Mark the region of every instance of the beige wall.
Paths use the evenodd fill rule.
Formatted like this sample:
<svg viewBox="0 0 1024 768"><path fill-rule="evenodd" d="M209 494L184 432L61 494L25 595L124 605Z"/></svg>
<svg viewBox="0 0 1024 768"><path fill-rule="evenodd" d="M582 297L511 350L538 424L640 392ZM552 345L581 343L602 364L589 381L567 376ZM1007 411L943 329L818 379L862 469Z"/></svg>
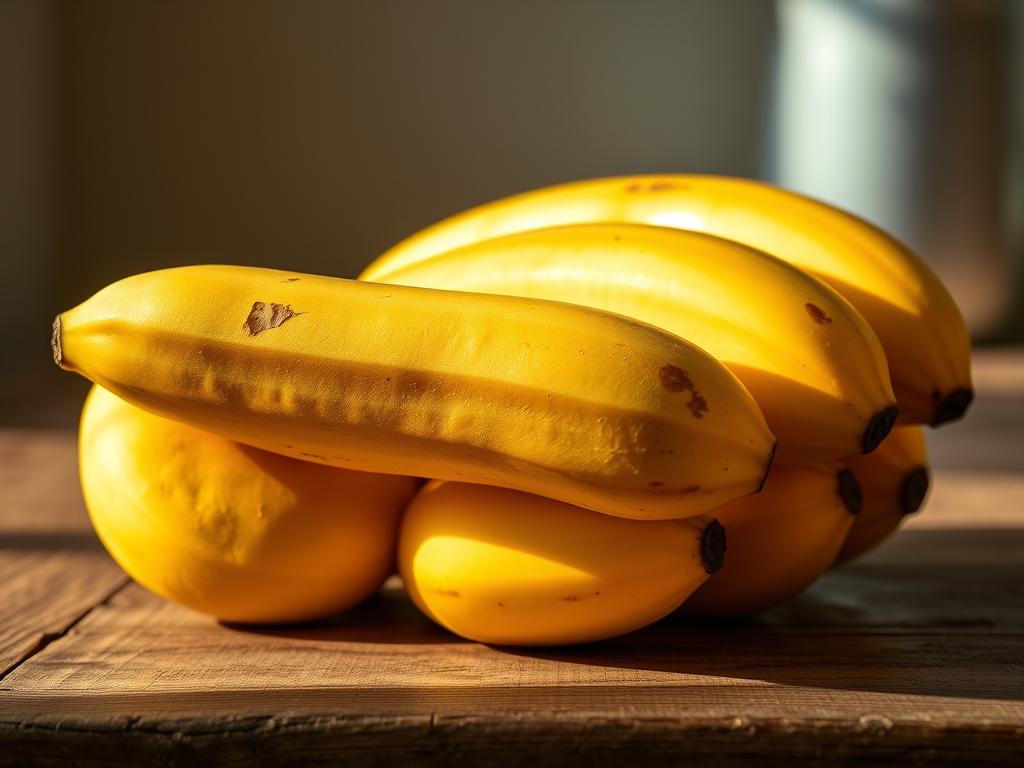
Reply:
<svg viewBox="0 0 1024 768"><path fill-rule="evenodd" d="M50 356L45 341L53 311L56 212L57 208L54 69L54 17L52 5L41 0L3 0L0 4L0 268L0 385L29 359L44 364Z"/></svg>
<svg viewBox="0 0 1024 768"><path fill-rule="evenodd" d="M241 262L351 275L389 244L431 221L469 205L529 187L584 176L644 170L680 169L755 174L773 13L771 3L760 0L631 2L586 0L509 2L436 1L158 2L106 0L66 4L62 21L66 118L65 225L59 298L65 303L80 300L109 280L141 269L195 261Z"/></svg>

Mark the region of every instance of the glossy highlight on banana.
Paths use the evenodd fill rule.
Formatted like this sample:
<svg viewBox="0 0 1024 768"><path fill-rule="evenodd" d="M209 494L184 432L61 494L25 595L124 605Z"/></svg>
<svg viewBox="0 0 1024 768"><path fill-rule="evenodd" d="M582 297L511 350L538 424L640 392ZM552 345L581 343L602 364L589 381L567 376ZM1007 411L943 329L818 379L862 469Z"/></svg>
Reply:
<svg viewBox="0 0 1024 768"><path fill-rule="evenodd" d="M463 637L483 643L518 645L559 645L590 642L636 630L670 613L718 569L726 558L728 532L716 520L707 518L660 521L631 521L595 513L550 499L501 488L446 482L431 482L416 496L403 521L399 541L399 570L410 597L431 619Z"/></svg>
<svg viewBox="0 0 1024 768"><path fill-rule="evenodd" d="M394 284L556 300L614 312L656 325L700 346L725 364L753 394L778 442L777 463L818 462L873 450L895 422L896 410L886 357L874 331L850 304L821 281L770 255L721 238L674 229L631 224L583 224L529 231L475 243L389 272L381 281Z"/></svg>
<svg viewBox="0 0 1024 768"><path fill-rule="evenodd" d="M513 233L571 224L624 222L672 227L720 236L767 252L822 279L847 299L870 322L886 351L902 423L939 425L962 417L971 401L970 342L965 323L949 292L930 268L903 244L861 218L824 203L754 180L712 176L665 174L586 180L535 190L480 206L433 225L394 246L364 271L361 279L383 282L394 272L464 246Z"/></svg>

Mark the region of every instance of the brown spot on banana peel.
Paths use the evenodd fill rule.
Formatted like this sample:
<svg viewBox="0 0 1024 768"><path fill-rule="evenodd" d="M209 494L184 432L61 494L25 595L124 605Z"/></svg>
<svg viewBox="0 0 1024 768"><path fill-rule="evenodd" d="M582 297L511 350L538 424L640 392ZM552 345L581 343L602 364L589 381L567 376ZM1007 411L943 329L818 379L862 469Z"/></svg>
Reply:
<svg viewBox="0 0 1024 768"><path fill-rule="evenodd" d="M814 322L818 324L832 324L832 318L823 310L818 306L808 301L805 305L805 309Z"/></svg>
<svg viewBox="0 0 1024 768"><path fill-rule="evenodd" d="M837 492L844 505L850 514L857 515L861 511L862 505L862 496L860 488L855 476L852 471L847 468L842 468L837 474Z"/></svg>
<svg viewBox="0 0 1024 768"><path fill-rule="evenodd" d="M672 364L665 364L659 370L658 375L661 386L665 389L672 392L690 392L691 396L687 406L695 418L702 418L704 413L708 411L707 401L697 390L687 372Z"/></svg>
<svg viewBox="0 0 1024 768"><path fill-rule="evenodd" d="M570 594L558 598L558 600L568 602L577 602L595 597L600 596L601 592L597 590L588 595Z"/></svg>
<svg viewBox="0 0 1024 768"><path fill-rule="evenodd" d="M293 311L290 305L257 301L253 303L252 308L244 323L245 328L250 336L256 336L265 331L279 327L289 320L302 314Z"/></svg>
<svg viewBox="0 0 1024 768"><path fill-rule="evenodd" d="M656 483L649 483L649 493L664 496L672 496L691 495L701 491L701 486L697 484L693 484L680 488L665 488L663 482L656 481Z"/></svg>
<svg viewBox="0 0 1024 768"><path fill-rule="evenodd" d="M451 589L434 589L433 592L439 595L449 597L454 597L456 598L461 596L459 591Z"/></svg>
<svg viewBox="0 0 1024 768"><path fill-rule="evenodd" d="M921 466L913 469L906 474L900 488L900 508L904 517L918 511L923 503L928 491L930 480L929 472L927 467Z"/></svg>
<svg viewBox="0 0 1024 768"><path fill-rule="evenodd" d="M702 564L706 572L710 575L718 571L723 566L727 544L725 527L716 519L712 519L700 533L700 555Z"/></svg>

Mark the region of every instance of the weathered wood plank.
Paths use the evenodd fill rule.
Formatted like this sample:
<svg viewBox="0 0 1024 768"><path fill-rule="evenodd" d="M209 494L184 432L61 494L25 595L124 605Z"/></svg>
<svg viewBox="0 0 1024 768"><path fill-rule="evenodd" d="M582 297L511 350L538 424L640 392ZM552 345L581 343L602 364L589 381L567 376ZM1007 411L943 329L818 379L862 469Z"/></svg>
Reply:
<svg viewBox="0 0 1024 768"><path fill-rule="evenodd" d="M907 766L935 765L1019 766L1021 729L1002 726L950 729L938 735L928 726L896 723L868 714L855 723L806 718L801 721L758 721L735 717L688 723L670 719L638 719L633 716L567 712L573 703L570 697L564 710L495 716L434 712L413 717L365 714L300 716L282 709L279 716L226 721L217 729L184 730L130 718L112 728L82 728L34 723L10 734L0 763L40 766L207 765L242 766L340 765L395 766L469 765L492 766L558 766L685 765L748 766L752 765Z"/></svg>
<svg viewBox="0 0 1024 768"><path fill-rule="evenodd" d="M13 668L54 639L62 635L92 609L128 583L127 577L100 551L85 552L13 553L3 551L7 543L0 536L0 624L0 683Z"/></svg>
<svg viewBox="0 0 1024 768"><path fill-rule="evenodd" d="M0 431L0 481L2 512L0 519L0 679L18 663L70 627L96 605L128 582L123 574L106 555L92 531L82 504L76 470L74 439L68 432Z"/></svg>
<svg viewBox="0 0 1024 768"><path fill-rule="evenodd" d="M59 702L60 712L77 704L95 714L98 695L124 702L125 714L174 717L174 702L189 697L188 717L209 719L274 714L259 707L262 696L277 704L298 692L322 691L317 702L348 700L358 691L370 692L359 701L420 690L431 707L439 690L582 691L582 705L590 688L657 689L673 693L664 710L647 710L646 717L705 718L740 713L749 717L797 719L812 711L852 721L864 715L864 706L881 707L886 717L927 718L939 729L973 721L1024 723L1024 585L1017 560L997 555L979 567L979 558L1002 547L1020 553L1024 531L955 531L911 529L869 561L834 572L791 605L744 621L697 623L674 617L625 638L578 648L541 650L491 648L460 640L425 620L394 588L355 611L326 623L295 627L229 627L160 600L135 587L123 591L3 682L24 706L36 702L35 718ZM524 694L516 699L525 710L545 704ZM236 696L203 698L199 693L231 690ZM141 710L140 691L154 710ZM595 695L589 704L601 706L602 697Z"/></svg>

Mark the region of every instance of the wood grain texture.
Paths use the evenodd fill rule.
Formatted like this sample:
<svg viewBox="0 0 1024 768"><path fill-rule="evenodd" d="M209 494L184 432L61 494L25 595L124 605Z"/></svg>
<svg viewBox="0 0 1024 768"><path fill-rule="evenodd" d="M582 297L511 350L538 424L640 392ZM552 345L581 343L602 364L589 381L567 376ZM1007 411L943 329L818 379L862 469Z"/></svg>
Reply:
<svg viewBox="0 0 1024 768"><path fill-rule="evenodd" d="M0 434L0 482L2 510L0 514L0 680L18 663L64 632L99 603L129 582L104 552L90 526L81 501L76 470L74 441L65 433L7 431Z"/></svg>
<svg viewBox="0 0 1024 768"><path fill-rule="evenodd" d="M980 394L979 419L938 431L929 442L940 463L929 505L901 534L863 560L832 572L798 600L746 620L702 622L673 617L624 638L575 648L530 650L482 646L449 634L417 613L395 583L360 608L322 623L283 627L225 626L130 586L97 547L81 508L69 435L0 434L0 484L6 501L0 531L0 643L13 637L23 659L0 680L0 765L222 764L227 765L359 764L607 765L638 761L657 764L1024 765L1024 476L1013 466L1019 455L980 465L978 447L1018 445L1024 402L1024 355L979 371Z"/></svg>

